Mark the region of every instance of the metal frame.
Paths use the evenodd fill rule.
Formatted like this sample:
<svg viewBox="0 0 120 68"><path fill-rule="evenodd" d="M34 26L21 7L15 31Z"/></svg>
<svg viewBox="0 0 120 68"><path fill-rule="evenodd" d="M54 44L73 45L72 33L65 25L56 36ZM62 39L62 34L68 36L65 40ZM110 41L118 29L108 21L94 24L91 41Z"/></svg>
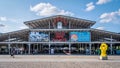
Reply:
<svg viewBox="0 0 120 68"><path fill-rule="evenodd" d="M56 15L58 16L53 16L45 18L35 20L24 22L24 24L26 24L29 28L30 29L25 29L11 32L5 33L0 34L0 44L7 44L10 51L11 44L27 44L29 48L28 53L30 54L31 43L32 44L48 44L49 46L49 50L51 46L51 44L61 43L62 44L69 44L69 50L70 52L71 44L80 44L84 43L89 44L90 53L91 55L91 48L92 44L99 44L104 42L105 41L99 41L99 39L104 39L102 38L108 37L112 39L116 39L118 41L112 41L112 40L108 42L105 42L106 43L110 44L111 50L111 55L112 53L112 46L114 45L111 45L116 43L120 44L120 34L112 32L101 30L91 28L93 24L94 26L95 22L93 21L82 19L72 17L60 15ZM68 31L66 32L75 31L89 31L91 35L90 37L91 41L89 42L70 42L72 41L64 42L53 42L49 40L49 42L30 42L29 39L29 32L31 32L32 31L47 32L48 32L50 36L50 32L63 31ZM68 26L69 29L52 29L55 27L50 27L54 25L52 25L52 21L57 17L62 17L68 20L66 21L69 23ZM16 41L10 41L11 38L17 38ZM20 41L18 43L18 40L22 40ZM4 40L8 40L9 41L4 41ZM9 53L10 55L10 52Z"/></svg>

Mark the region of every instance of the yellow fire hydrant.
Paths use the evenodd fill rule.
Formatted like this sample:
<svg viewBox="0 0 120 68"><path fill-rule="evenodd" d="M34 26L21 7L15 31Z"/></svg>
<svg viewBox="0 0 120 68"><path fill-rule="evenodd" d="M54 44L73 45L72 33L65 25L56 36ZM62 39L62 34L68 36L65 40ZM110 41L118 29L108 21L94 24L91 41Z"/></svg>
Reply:
<svg viewBox="0 0 120 68"><path fill-rule="evenodd" d="M102 43L100 47L101 52L100 59L103 60L107 60L108 59L107 55L106 51L107 53L108 45L106 43Z"/></svg>

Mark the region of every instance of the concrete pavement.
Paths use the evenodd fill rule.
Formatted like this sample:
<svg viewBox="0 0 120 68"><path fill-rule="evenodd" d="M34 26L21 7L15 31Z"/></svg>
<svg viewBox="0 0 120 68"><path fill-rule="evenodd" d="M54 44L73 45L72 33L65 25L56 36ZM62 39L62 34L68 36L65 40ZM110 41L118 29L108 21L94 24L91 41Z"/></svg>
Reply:
<svg viewBox="0 0 120 68"><path fill-rule="evenodd" d="M99 56L94 56L78 55L16 55L15 58L10 57L10 55L0 55L0 68L120 68L120 56L108 56L108 60L99 60Z"/></svg>

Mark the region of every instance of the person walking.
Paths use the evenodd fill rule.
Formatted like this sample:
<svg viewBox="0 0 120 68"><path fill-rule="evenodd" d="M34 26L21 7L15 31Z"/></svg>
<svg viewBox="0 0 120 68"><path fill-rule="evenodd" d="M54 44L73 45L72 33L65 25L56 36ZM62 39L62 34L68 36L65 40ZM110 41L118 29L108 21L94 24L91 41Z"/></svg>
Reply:
<svg viewBox="0 0 120 68"><path fill-rule="evenodd" d="M54 52L54 48L51 48L51 53L53 56Z"/></svg>
<svg viewBox="0 0 120 68"><path fill-rule="evenodd" d="M86 55L89 55L89 49L87 47L86 51Z"/></svg>
<svg viewBox="0 0 120 68"><path fill-rule="evenodd" d="M11 48L11 57L15 58L14 53L15 55L15 48Z"/></svg>

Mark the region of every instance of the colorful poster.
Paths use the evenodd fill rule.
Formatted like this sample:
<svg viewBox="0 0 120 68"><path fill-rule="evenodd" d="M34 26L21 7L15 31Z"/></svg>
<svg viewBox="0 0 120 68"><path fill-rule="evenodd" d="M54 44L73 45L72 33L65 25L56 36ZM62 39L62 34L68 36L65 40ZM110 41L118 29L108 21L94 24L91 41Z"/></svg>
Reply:
<svg viewBox="0 0 120 68"><path fill-rule="evenodd" d="M89 42L90 40L90 32L70 32L70 37L72 42Z"/></svg>
<svg viewBox="0 0 120 68"><path fill-rule="evenodd" d="M78 32L70 32L71 41L73 42L77 42L78 40Z"/></svg>
<svg viewBox="0 0 120 68"><path fill-rule="evenodd" d="M64 43L67 39L65 35L67 34L64 32L56 32L52 34L54 34L54 36L52 40L53 41L58 41L59 42L64 41Z"/></svg>
<svg viewBox="0 0 120 68"><path fill-rule="evenodd" d="M30 32L29 38L31 42L45 42L49 41L49 38L48 34L40 32Z"/></svg>
<svg viewBox="0 0 120 68"><path fill-rule="evenodd" d="M90 42L90 32L80 32L78 33L79 37L78 41L81 42Z"/></svg>

